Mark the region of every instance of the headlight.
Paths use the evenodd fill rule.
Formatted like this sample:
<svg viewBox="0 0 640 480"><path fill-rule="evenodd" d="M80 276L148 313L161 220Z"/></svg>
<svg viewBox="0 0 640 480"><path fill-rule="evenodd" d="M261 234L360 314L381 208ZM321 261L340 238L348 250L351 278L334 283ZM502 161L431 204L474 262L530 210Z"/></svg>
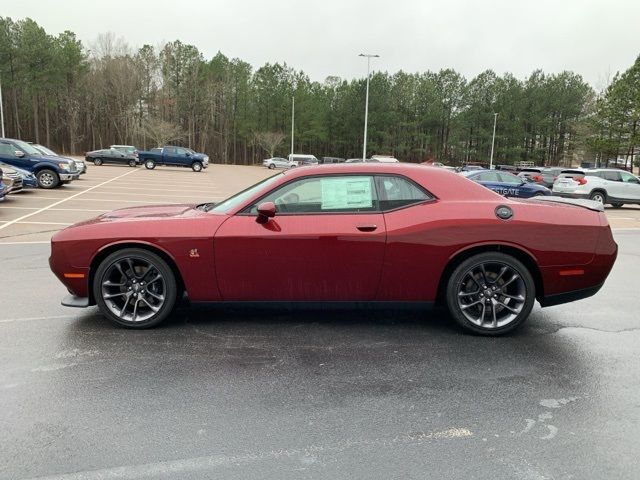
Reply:
<svg viewBox="0 0 640 480"><path fill-rule="evenodd" d="M70 165L67 163L59 163L58 165L61 169L66 170L70 170Z"/></svg>

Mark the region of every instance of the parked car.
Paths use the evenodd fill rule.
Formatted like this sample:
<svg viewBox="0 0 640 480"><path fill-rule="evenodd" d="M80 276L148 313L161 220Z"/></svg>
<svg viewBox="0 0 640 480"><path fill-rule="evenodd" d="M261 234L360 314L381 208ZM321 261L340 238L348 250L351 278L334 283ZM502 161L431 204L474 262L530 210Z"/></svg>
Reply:
<svg viewBox="0 0 640 480"><path fill-rule="evenodd" d="M541 185L535 183L531 183L511 173L505 171L489 170L478 170L462 172L461 175L482 185L504 196L509 197L528 198L538 196L551 195L551 190Z"/></svg>
<svg viewBox="0 0 640 480"><path fill-rule="evenodd" d="M323 164L344 163L346 159L339 157L320 157L319 162L321 164Z"/></svg>
<svg viewBox="0 0 640 480"><path fill-rule="evenodd" d="M479 165L469 165L469 164L461 167L459 171L461 172L472 171L485 170L485 168Z"/></svg>
<svg viewBox="0 0 640 480"><path fill-rule="evenodd" d="M37 177L36 179L35 175L26 170L13 166L9 168L11 168L17 172L20 177L22 181L22 185L23 189L26 188L37 188L38 186ZM5 164L0 163L0 166L3 166Z"/></svg>
<svg viewBox="0 0 640 480"><path fill-rule="evenodd" d="M541 180L539 183L543 185L548 188L552 188L553 185L562 171L567 169L565 167L546 167L540 172Z"/></svg>
<svg viewBox="0 0 640 480"><path fill-rule="evenodd" d="M297 166L317 165L319 162L317 158L313 155L303 154L289 154L288 159L291 162L295 162Z"/></svg>
<svg viewBox="0 0 640 480"><path fill-rule="evenodd" d="M398 302L446 305L453 319L470 332L493 336L513 330L527 319L537 298L543 307L568 302L594 295L602 286L616 260L617 248L601 204L548 197L542 200L507 199L448 170L405 164L361 164L296 168L270 177L219 203L192 205L157 205L116 210L57 232L51 239L50 268L71 293L62 302L68 306L85 307L96 304L102 314L117 325L134 328L154 327L168 317L184 293L192 302Z"/></svg>
<svg viewBox="0 0 640 480"><path fill-rule="evenodd" d="M392 156L388 155L372 155L371 158L372 160L376 160L381 163L399 163L399 160Z"/></svg>
<svg viewBox="0 0 640 480"><path fill-rule="evenodd" d="M148 169L153 169L158 165L163 165L189 167L195 172L199 172L208 167L209 161L209 157L202 153L197 153L189 148L173 146L167 146L160 148L155 148L150 151L138 151L138 158L143 165Z"/></svg>
<svg viewBox="0 0 640 480"><path fill-rule="evenodd" d="M131 154L127 154L121 151L111 148L107 149L104 149L92 151L85 154L85 160L88 162L93 162L95 166L100 166L104 164L114 164L127 165L131 167L136 167L140 162L138 158Z"/></svg>
<svg viewBox="0 0 640 480"><path fill-rule="evenodd" d="M73 180L79 178L79 173L74 161L67 158L48 155L44 155L34 147L26 142L19 140L4 138L0 138L0 161L9 165L23 169L35 175L39 188L51 189Z"/></svg>
<svg viewBox="0 0 640 480"><path fill-rule="evenodd" d="M543 167L524 167L519 170L518 176L529 181L533 183L538 183L542 184L543 178L542 180L542 175Z"/></svg>
<svg viewBox="0 0 640 480"><path fill-rule="evenodd" d="M267 159L263 160L263 166L264 166L270 169L281 168L292 168L298 166L297 162L291 161L287 159L279 157L274 157Z"/></svg>
<svg viewBox="0 0 640 480"><path fill-rule="evenodd" d="M7 165L2 165L2 172L3 180L5 184L9 185L7 193L10 194L20 193L23 189L23 184L22 177L19 172L15 169Z"/></svg>
<svg viewBox="0 0 640 480"><path fill-rule="evenodd" d="M137 157L138 153L138 151L137 147L130 145L111 145L109 148L117 150L122 152L128 155L132 155Z"/></svg>
<svg viewBox="0 0 640 480"><path fill-rule="evenodd" d="M587 198L603 204L610 204L615 208L619 208L626 204L640 204L640 178L626 171L615 169L585 169L582 176L575 171L563 172L553 185L553 194L569 198Z"/></svg>
<svg viewBox="0 0 640 480"><path fill-rule="evenodd" d="M345 163L362 163L364 159L360 158L350 158L345 161ZM365 160L366 163L379 163L381 162L377 159L370 158Z"/></svg>
<svg viewBox="0 0 640 480"><path fill-rule="evenodd" d="M81 175L86 173L86 163L82 160L72 159L68 157L63 157L52 150L42 145L30 142L27 142L39 151L44 155L60 157L75 162L77 170Z"/></svg>
<svg viewBox="0 0 640 480"><path fill-rule="evenodd" d="M4 200L7 193L8 193L9 187L4 183L3 178L3 172L1 167L0 169L0 201Z"/></svg>

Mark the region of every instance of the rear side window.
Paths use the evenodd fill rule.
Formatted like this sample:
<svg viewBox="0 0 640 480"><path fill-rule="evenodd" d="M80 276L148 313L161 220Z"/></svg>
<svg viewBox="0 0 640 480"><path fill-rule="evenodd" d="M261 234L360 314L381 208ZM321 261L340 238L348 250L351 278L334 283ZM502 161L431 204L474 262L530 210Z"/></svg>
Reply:
<svg viewBox="0 0 640 480"><path fill-rule="evenodd" d="M484 172L473 177L473 180L479 181L494 182L499 182L501 181L499 177L497 172L493 171L491 172Z"/></svg>
<svg viewBox="0 0 640 480"><path fill-rule="evenodd" d="M605 180L614 181L621 181L620 173L619 172L607 171L603 171L605 172L600 172L604 175L600 178L604 178Z"/></svg>
<svg viewBox="0 0 640 480"><path fill-rule="evenodd" d="M378 176L376 179L379 196L380 209L383 211L399 208L433 199L433 197L415 184L407 179L399 176Z"/></svg>

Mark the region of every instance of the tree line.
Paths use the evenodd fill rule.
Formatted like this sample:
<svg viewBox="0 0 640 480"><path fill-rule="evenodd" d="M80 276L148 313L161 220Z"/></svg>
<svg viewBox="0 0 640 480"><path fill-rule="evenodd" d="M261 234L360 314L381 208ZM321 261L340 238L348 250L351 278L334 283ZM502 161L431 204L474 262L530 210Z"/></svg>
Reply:
<svg viewBox="0 0 640 480"><path fill-rule="evenodd" d="M256 69L246 62L219 53L209 60L196 47L176 40L157 47L145 45L135 50L111 34L101 34L89 48L70 31L51 36L32 19L17 20L0 16L0 79L3 91L6 136L39 142L66 153L79 153L117 143L149 148L170 142L208 153L214 162L252 164L270 154L285 156L289 151L292 100L295 96L295 152L321 156L358 157L362 148L365 87L366 79L345 80L331 75L322 82L312 81L305 73L282 63L266 64ZM391 154L404 161L436 160L451 164L489 161L494 117L498 112L494 162L508 164L524 160L544 165L569 165L585 159L605 160L621 153L632 156L638 141L640 67L638 62L628 71L616 76L607 90L599 94L578 74L568 71L552 74L537 70L524 79L488 70L469 80L452 69L419 73L373 72L370 85L368 153Z"/></svg>

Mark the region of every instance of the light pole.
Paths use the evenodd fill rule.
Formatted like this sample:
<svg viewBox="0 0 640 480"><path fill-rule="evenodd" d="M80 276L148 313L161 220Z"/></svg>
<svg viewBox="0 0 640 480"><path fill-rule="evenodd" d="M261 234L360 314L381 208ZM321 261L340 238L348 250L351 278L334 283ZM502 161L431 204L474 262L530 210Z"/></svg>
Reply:
<svg viewBox="0 0 640 480"><path fill-rule="evenodd" d="M496 129L497 119L498 113L494 113L494 119L493 132L491 148L490 163L489 168L492 169L493 167L493 161L494 151L495 139Z"/></svg>
<svg viewBox="0 0 640 480"><path fill-rule="evenodd" d="M295 97L292 97L292 110L291 131L291 155L295 154L294 153L294 130L295 110Z"/></svg>
<svg viewBox="0 0 640 480"><path fill-rule="evenodd" d="M5 136L4 118L3 105L3 98L2 94L1 79L0 81L0 116L1 132L1 136L0 138L4 138Z"/></svg>
<svg viewBox="0 0 640 480"><path fill-rule="evenodd" d="M358 56L367 58L367 74L366 91L365 108L364 131L363 154L362 158L364 163L366 159L367 139L368 110L369 91L370 71L370 58L379 58L379 55L371 54L362 54L362 53Z"/></svg>

